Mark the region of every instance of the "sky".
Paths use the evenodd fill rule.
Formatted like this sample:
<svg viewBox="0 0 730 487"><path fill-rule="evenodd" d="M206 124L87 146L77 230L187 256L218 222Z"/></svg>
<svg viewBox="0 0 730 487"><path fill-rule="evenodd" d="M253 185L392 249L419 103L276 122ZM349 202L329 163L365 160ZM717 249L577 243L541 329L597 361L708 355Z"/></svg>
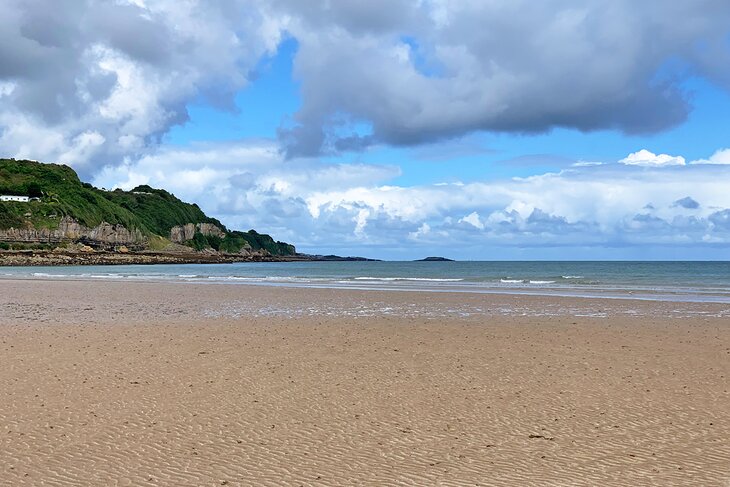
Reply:
<svg viewBox="0 0 730 487"><path fill-rule="evenodd" d="M701 260L730 258L730 4L725 0L597 0L589 2L574 0L367 0L0 0L0 156L68 164L97 187L130 189L142 183L164 188L235 229L253 229L296 245L300 252L405 260L435 255L467 260Z"/></svg>

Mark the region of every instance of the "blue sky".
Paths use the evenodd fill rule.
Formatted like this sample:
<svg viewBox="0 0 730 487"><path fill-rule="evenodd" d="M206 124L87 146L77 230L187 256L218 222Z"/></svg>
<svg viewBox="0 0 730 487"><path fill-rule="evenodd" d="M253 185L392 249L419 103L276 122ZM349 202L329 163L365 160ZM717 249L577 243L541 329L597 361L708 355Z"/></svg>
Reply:
<svg viewBox="0 0 730 487"><path fill-rule="evenodd" d="M292 65L297 48L296 39L287 39L282 41L273 55L264 55L254 68L251 84L236 93L233 106L222 108L211 104L203 97L193 100L186 105L190 120L183 124L172 127L165 135L165 144L185 145L193 141L225 141L249 138L275 138L279 127L297 110L301 103L297 85L292 76Z"/></svg>
<svg viewBox="0 0 730 487"><path fill-rule="evenodd" d="M12 0L0 25L4 40L0 53L0 148L4 155L71 164L86 179L106 188L151 184L169 189L234 228L254 228L297 245L301 251L400 259L437 255L468 259L726 259L730 237L730 123L730 6L721 1L689 2L560 2L397 1L300 3L292 1L188 2L181 6L163 0L83 1L48 23L43 4Z"/></svg>

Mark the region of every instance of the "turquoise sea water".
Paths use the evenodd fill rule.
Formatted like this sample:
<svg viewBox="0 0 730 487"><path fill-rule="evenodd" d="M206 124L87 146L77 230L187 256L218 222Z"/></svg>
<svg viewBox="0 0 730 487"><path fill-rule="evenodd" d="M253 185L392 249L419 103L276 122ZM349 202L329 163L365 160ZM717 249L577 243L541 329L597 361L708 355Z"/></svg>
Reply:
<svg viewBox="0 0 730 487"><path fill-rule="evenodd" d="M0 267L0 279L64 279L169 281L186 283L236 284L391 290L412 290L557 295L688 301L730 302L730 262L303 262L169 265L84 266L72 267Z"/></svg>

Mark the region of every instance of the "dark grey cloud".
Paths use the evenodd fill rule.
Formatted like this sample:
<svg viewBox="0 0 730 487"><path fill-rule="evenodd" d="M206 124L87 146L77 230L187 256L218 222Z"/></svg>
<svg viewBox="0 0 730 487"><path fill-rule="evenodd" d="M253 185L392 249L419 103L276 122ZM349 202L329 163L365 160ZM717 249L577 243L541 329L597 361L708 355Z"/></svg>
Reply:
<svg viewBox="0 0 730 487"><path fill-rule="evenodd" d="M172 33L162 19L155 19L138 7L119 3L65 0L54 2L41 0L11 1L5 7L4 20L0 20L4 37L0 54L1 77L17 82L13 100L15 108L43 117L48 122L55 123L67 116L75 117L107 96L113 75L89 68L89 52L95 46L106 46L128 57L134 62L163 63L171 57L168 47ZM79 83L89 87L86 91L78 91Z"/></svg>
<svg viewBox="0 0 730 487"><path fill-rule="evenodd" d="M0 150L10 155L73 162L78 166L115 163L149 154L173 125L187 121L186 104L201 99L226 109L231 108L235 93L245 87L263 56L272 54L283 37L292 36L298 43L293 75L301 88L302 105L279 132L288 156L364 150L375 144L422 146L482 131L536 133L563 126L583 130L616 129L630 134L662 131L684 121L691 109L691 97L682 87L687 76L699 76L730 90L730 4L723 0L663 1L598 0L506 1L385 0L363 1L228 0L194 1L4 0L0 17Z"/></svg>
<svg viewBox="0 0 730 487"><path fill-rule="evenodd" d="M361 142L412 145L450 138L476 131L539 133L561 126L586 131L612 128L630 134L656 133L683 122L691 109L690 96L681 86L686 76L697 75L730 88L730 47L726 41L730 28L730 4L721 0L665 2L657 0L636 3L628 0L587 2L565 0L535 3L525 0L486 2L395 2L393 12L385 8L373 17L358 15L362 2L316 2L304 11L299 2L277 2L279 10L295 16L289 28L300 44L294 72L302 83L303 107L294 117L298 125L281 132L290 155L310 155L329 150L361 148ZM339 145L331 122L344 113L372 125L371 138L345 136L346 142Z"/></svg>
<svg viewBox="0 0 730 487"><path fill-rule="evenodd" d="M393 34L400 35L404 29L408 30L416 21L421 14L412 0L370 0L366 2L355 0L334 1L326 0L311 0L304 2L297 0L274 0L269 3L280 12L293 16L313 31L327 30L335 26L359 35L372 35Z"/></svg>

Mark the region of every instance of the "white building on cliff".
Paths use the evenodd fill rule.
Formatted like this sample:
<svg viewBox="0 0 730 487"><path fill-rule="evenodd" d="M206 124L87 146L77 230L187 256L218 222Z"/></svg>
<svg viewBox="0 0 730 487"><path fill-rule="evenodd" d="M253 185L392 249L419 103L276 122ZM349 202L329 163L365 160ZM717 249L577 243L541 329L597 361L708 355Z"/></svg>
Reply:
<svg viewBox="0 0 730 487"><path fill-rule="evenodd" d="M28 202L32 199L28 196L5 195L0 195L0 202Z"/></svg>

